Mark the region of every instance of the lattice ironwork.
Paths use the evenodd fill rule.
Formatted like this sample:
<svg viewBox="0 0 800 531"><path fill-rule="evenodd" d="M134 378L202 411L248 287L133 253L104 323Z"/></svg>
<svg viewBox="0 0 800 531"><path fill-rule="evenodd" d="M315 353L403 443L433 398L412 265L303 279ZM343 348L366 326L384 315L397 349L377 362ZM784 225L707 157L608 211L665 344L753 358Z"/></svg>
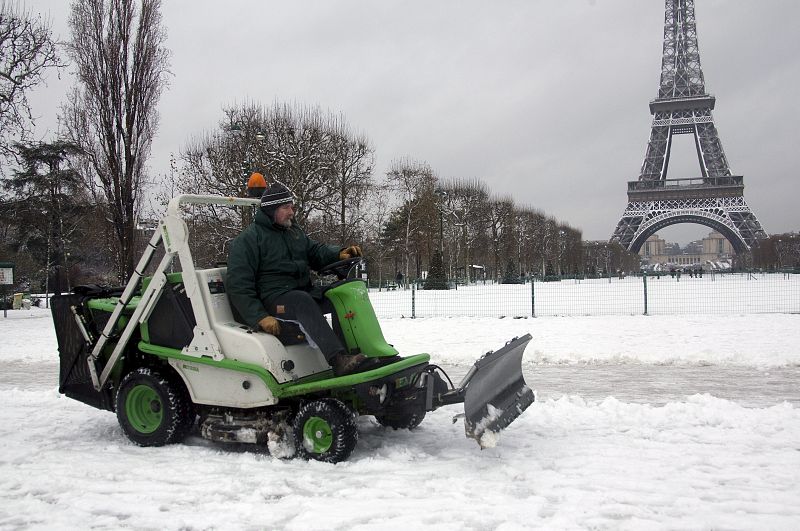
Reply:
<svg viewBox="0 0 800 531"><path fill-rule="evenodd" d="M612 241L618 241L629 250L637 252L646 238L661 228L676 223L701 223L718 230L730 240L737 252L745 251L767 235L742 197L743 177L733 177L715 126L712 113L716 99L707 93L700 61L694 6L694 0L665 0L665 17L661 75L657 99L650 102L650 110L654 117L647 149L638 180L629 183L629 203L612 237ZM701 185L684 183L689 180L667 179L672 138L676 134L693 134L702 176ZM722 178L736 179L739 187L723 189L718 186ZM636 194L643 189L649 190L646 197ZM700 193L697 188L706 188L705 193ZM655 186L644 186L649 181Z"/></svg>
<svg viewBox="0 0 800 531"><path fill-rule="evenodd" d="M612 239L618 241L628 249L638 250L649 236L662 228L677 223L696 223L708 226L724 235L732 244L736 252L742 252L756 244L759 239L767 237L742 195L737 197L705 198L694 198L629 202Z"/></svg>

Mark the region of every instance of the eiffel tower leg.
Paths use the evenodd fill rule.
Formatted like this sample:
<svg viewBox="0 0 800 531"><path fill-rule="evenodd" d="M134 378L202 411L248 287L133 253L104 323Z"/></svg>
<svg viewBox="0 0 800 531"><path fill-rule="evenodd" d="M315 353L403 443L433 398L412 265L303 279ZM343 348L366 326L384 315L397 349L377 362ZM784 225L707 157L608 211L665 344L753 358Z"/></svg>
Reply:
<svg viewBox="0 0 800 531"><path fill-rule="evenodd" d="M667 126L657 126L654 119L654 124L651 130L651 134L641 172L639 179L650 181L665 179L671 145L671 139L670 128Z"/></svg>
<svg viewBox="0 0 800 531"><path fill-rule="evenodd" d="M697 138L702 157L701 166L707 173L703 177L713 177L730 176L731 172L716 129L713 122L697 124Z"/></svg>
<svg viewBox="0 0 800 531"><path fill-rule="evenodd" d="M617 226L611 239L612 242L617 242L628 250L636 235L640 232L640 227L647 214L647 205L639 202L629 202Z"/></svg>

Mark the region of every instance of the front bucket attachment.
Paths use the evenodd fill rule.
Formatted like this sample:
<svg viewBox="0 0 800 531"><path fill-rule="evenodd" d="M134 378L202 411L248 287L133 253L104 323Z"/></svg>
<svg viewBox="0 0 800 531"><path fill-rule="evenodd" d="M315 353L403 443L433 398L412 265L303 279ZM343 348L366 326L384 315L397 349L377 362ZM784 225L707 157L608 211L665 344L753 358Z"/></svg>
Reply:
<svg viewBox="0 0 800 531"><path fill-rule="evenodd" d="M488 353L478 360L465 378L466 391L464 401L466 435L476 440L483 448L496 446L498 432L508 426L534 402L534 394L524 381L521 368L521 360L526 347L532 338L530 333L509 342L499 350Z"/></svg>

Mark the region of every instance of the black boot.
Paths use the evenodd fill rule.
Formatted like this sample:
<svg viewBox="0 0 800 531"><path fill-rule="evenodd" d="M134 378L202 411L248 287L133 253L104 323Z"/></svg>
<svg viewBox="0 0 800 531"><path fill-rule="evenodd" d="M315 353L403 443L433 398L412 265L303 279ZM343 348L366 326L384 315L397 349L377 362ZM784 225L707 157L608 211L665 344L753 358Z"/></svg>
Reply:
<svg viewBox="0 0 800 531"><path fill-rule="evenodd" d="M331 363L335 376L341 376L358 372L358 369L364 365L367 360L366 356L360 353L351 355L341 352L336 354L330 363Z"/></svg>

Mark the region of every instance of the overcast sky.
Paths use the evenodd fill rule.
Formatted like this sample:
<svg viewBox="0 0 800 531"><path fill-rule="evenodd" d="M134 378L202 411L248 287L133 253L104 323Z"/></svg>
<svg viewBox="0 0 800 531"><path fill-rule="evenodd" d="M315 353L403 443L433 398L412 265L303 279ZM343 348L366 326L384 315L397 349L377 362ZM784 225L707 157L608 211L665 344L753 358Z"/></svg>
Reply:
<svg viewBox="0 0 800 531"><path fill-rule="evenodd" d="M585 239L609 239L626 205L626 181L637 179L652 125L647 103L656 97L660 73L664 11L663 0L389 1L385 0L311 1L163 0L163 18L168 34L173 76L159 107L161 120L150 163L151 174L167 173L170 153L179 153L189 137L218 126L224 105L253 101L269 105L276 101L315 105L344 115L353 127L366 133L376 147L376 174L384 174L391 160L404 157L427 161L442 178L480 178L499 196L512 196L517 204L534 206L582 230ZM696 0L699 46L707 90L717 98L714 120L733 173L745 177L745 199L770 234L800 229L797 152L800 147L798 91L800 84L800 3L796 0ZM32 97L40 138L49 139L55 130L58 107L71 80L67 72ZM675 136L669 178L700 175L691 135ZM67 40L68 2L61 0L28 1L31 10L49 15L56 35ZM687 241L709 233L705 227L686 225L661 231L670 240Z"/></svg>

